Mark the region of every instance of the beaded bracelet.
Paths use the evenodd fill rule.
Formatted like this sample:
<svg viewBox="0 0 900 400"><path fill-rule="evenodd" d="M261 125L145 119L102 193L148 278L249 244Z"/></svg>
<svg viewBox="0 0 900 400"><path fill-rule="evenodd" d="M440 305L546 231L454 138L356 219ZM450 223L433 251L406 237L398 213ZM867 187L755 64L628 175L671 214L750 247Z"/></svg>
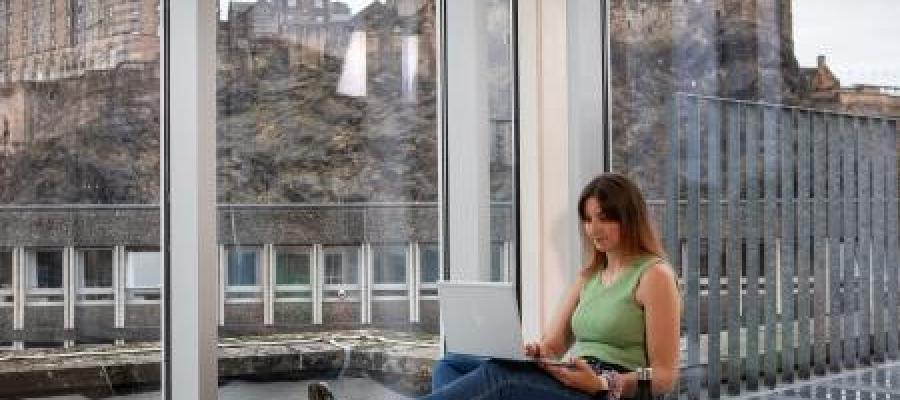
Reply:
<svg viewBox="0 0 900 400"><path fill-rule="evenodd" d="M616 371L612 370L605 370L600 371L600 376L604 377L607 382L608 389L607 390L607 400L618 400L621 398L622 390L622 383L619 375Z"/></svg>

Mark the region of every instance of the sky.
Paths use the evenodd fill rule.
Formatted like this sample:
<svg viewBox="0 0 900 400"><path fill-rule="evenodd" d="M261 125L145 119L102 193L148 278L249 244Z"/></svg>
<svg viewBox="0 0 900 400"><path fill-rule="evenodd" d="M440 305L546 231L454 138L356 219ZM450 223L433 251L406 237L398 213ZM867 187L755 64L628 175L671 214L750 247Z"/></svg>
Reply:
<svg viewBox="0 0 900 400"><path fill-rule="evenodd" d="M800 66L805 67L815 66L817 55L822 54L826 56L828 65L841 81L841 85L868 84L900 87L900 0L794 0L793 26L796 53Z"/></svg>

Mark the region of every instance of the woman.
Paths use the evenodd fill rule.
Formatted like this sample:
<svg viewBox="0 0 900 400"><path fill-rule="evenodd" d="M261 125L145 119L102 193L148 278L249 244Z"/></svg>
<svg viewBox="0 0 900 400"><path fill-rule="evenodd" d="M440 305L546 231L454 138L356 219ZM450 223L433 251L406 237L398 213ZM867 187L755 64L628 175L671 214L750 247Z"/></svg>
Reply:
<svg viewBox="0 0 900 400"><path fill-rule="evenodd" d="M603 174L592 180L583 190L578 203L578 209L587 262L570 288L550 327L540 341L525 345L526 355L542 361L568 356L566 365L544 362L529 363L479 359L468 356L451 354L436 363L432 380L432 393L421 399L427 400L462 399L566 399L579 400L630 397L635 393L637 379L635 369L648 366L652 368L652 391L656 394L671 392L678 377L680 302L675 275L664 259L663 249L652 227L644 199L637 187L627 178L618 174ZM316 383L310 386L310 399L333 399L326 386Z"/></svg>

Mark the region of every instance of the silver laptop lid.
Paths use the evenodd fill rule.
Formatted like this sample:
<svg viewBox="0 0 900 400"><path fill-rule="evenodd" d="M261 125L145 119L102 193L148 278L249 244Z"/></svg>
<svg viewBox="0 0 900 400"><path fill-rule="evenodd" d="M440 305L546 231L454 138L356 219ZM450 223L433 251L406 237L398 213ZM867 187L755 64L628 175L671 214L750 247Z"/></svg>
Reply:
<svg viewBox="0 0 900 400"><path fill-rule="evenodd" d="M510 283L445 281L437 283L438 288L441 316L445 337L445 344L448 352L468 354L508 359L525 359L522 347L522 335L515 294L515 287Z"/></svg>

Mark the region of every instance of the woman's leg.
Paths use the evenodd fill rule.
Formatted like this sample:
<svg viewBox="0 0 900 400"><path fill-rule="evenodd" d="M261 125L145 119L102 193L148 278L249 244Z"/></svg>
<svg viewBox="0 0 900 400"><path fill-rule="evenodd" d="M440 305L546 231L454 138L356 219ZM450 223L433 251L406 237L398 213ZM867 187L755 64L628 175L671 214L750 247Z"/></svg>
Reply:
<svg viewBox="0 0 900 400"><path fill-rule="evenodd" d="M524 362L488 360L481 363L477 368L426 396L419 400L456 400L460 399L479 400L544 400L548 399L563 400L590 400L591 396L565 387L555 379L535 365Z"/></svg>
<svg viewBox="0 0 900 400"><path fill-rule="evenodd" d="M444 357L434 363L432 375L432 392L437 391L479 367L486 359L486 358L454 353L447 353Z"/></svg>

